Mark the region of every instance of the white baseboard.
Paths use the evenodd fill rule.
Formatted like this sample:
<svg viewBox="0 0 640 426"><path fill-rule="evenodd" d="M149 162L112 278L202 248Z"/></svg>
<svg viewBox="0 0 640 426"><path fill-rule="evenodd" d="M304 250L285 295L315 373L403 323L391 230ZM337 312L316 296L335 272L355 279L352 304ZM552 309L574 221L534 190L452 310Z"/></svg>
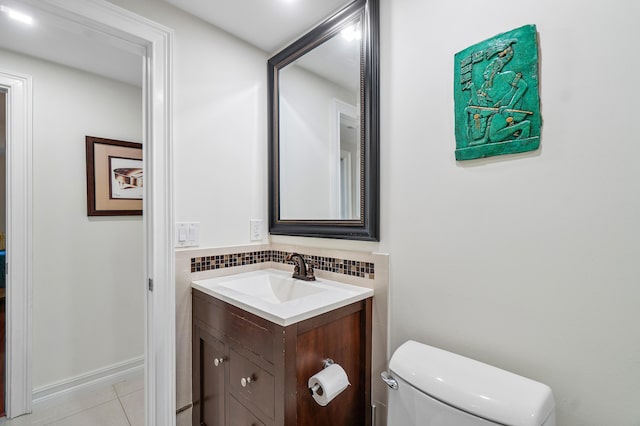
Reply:
<svg viewBox="0 0 640 426"><path fill-rule="evenodd" d="M80 391L99 386L107 386L112 385L132 377L144 374L144 356L135 358L96 370L51 384L33 390L33 403L35 404L61 397L70 393Z"/></svg>

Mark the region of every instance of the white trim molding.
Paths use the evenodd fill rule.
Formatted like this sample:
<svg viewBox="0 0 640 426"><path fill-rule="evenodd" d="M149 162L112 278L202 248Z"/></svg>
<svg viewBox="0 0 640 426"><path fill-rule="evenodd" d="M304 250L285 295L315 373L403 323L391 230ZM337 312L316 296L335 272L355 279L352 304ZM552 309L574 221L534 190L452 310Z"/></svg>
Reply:
<svg viewBox="0 0 640 426"><path fill-rule="evenodd" d="M145 304L146 318L145 363L145 421L148 426L174 426L176 422L175 373L175 258L173 243L172 104L172 70L173 30L103 0L23 0L34 6L89 28L114 37L144 54L143 85L143 150L146 185L143 206L144 212L143 217L145 232L145 278L140 284L147 287L147 280L153 280L153 291L148 290Z"/></svg>
<svg viewBox="0 0 640 426"><path fill-rule="evenodd" d="M32 387L31 366L32 246L32 77L0 70L0 88L7 90L7 148L6 152L7 174L7 235L6 246L7 250L6 279L6 339L8 343L6 357L6 387L7 417L10 418L31 412L31 391Z"/></svg>
<svg viewBox="0 0 640 426"><path fill-rule="evenodd" d="M331 121L330 163L330 186L331 190L330 199L330 209L332 218L343 219L341 202L342 198L341 165L341 119L343 115L351 119L357 124L359 129L359 113L356 107L334 97L332 104ZM357 170L357 174L359 177L359 170ZM357 130L359 135L361 130ZM359 208L355 211L360 212Z"/></svg>
<svg viewBox="0 0 640 426"><path fill-rule="evenodd" d="M37 406L37 404L47 401L49 402L54 401L51 405L55 404L55 400L61 398L70 393L74 393L106 386L114 385L125 380L137 377L144 373L144 357L142 356L93 371L39 388L33 390L33 404Z"/></svg>

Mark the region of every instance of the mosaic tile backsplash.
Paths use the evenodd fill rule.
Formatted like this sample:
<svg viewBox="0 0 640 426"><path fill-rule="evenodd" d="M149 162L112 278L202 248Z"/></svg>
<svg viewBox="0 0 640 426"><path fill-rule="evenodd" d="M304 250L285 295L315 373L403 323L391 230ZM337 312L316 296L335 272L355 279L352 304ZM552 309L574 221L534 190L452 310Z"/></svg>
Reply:
<svg viewBox="0 0 640 426"><path fill-rule="evenodd" d="M217 255L191 258L191 273L225 268L269 262L285 263L292 264L294 262L286 262L285 258L288 252L276 250L265 250L261 251ZM373 263L319 256L302 254L306 262L312 264L314 269L364 278L373 279L375 272Z"/></svg>

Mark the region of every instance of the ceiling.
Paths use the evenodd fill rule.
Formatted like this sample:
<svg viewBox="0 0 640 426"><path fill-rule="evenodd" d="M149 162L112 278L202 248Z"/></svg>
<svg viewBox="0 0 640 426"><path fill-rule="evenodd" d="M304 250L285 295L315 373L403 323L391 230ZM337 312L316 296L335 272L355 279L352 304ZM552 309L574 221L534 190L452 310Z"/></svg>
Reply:
<svg viewBox="0 0 640 426"><path fill-rule="evenodd" d="M224 30L270 54L274 54L353 0L201 0L164 0Z"/></svg>
<svg viewBox="0 0 640 426"><path fill-rule="evenodd" d="M10 8L33 18L33 23L29 24L10 18L7 13L0 13L0 48L43 59L86 71L138 86L142 84L142 52L140 48L124 41L90 29L57 16L19 0L0 0L0 5Z"/></svg>
<svg viewBox="0 0 640 426"><path fill-rule="evenodd" d="M111 78L141 87L142 73L142 52L122 41L60 18L33 5L38 3L31 0L0 0L0 4L32 16L33 24L29 25L9 18L8 13L0 13L0 48L36 57ZM192 14L261 49L270 55L275 53L353 0L163 0Z"/></svg>

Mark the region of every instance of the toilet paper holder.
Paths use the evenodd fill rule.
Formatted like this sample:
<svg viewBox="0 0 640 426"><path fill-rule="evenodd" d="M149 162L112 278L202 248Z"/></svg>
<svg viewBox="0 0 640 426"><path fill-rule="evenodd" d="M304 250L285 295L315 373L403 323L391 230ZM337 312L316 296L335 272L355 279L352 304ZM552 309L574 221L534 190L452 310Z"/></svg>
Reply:
<svg viewBox="0 0 640 426"><path fill-rule="evenodd" d="M327 358L323 360L323 368L325 368L329 367L329 366L334 364L334 362L331 358Z"/></svg>
<svg viewBox="0 0 640 426"><path fill-rule="evenodd" d="M330 359L323 360L323 368L308 379L308 388L314 401L321 406L325 406L328 404L350 386L348 375L342 366Z"/></svg>
<svg viewBox="0 0 640 426"><path fill-rule="evenodd" d="M308 389L311 395L315 393L322 395L323 391L322 386L321 388L320 384L316 384ZM327 358L325 359L324 359L322 364L324 370L335 363L331 358Z"/></svg>

